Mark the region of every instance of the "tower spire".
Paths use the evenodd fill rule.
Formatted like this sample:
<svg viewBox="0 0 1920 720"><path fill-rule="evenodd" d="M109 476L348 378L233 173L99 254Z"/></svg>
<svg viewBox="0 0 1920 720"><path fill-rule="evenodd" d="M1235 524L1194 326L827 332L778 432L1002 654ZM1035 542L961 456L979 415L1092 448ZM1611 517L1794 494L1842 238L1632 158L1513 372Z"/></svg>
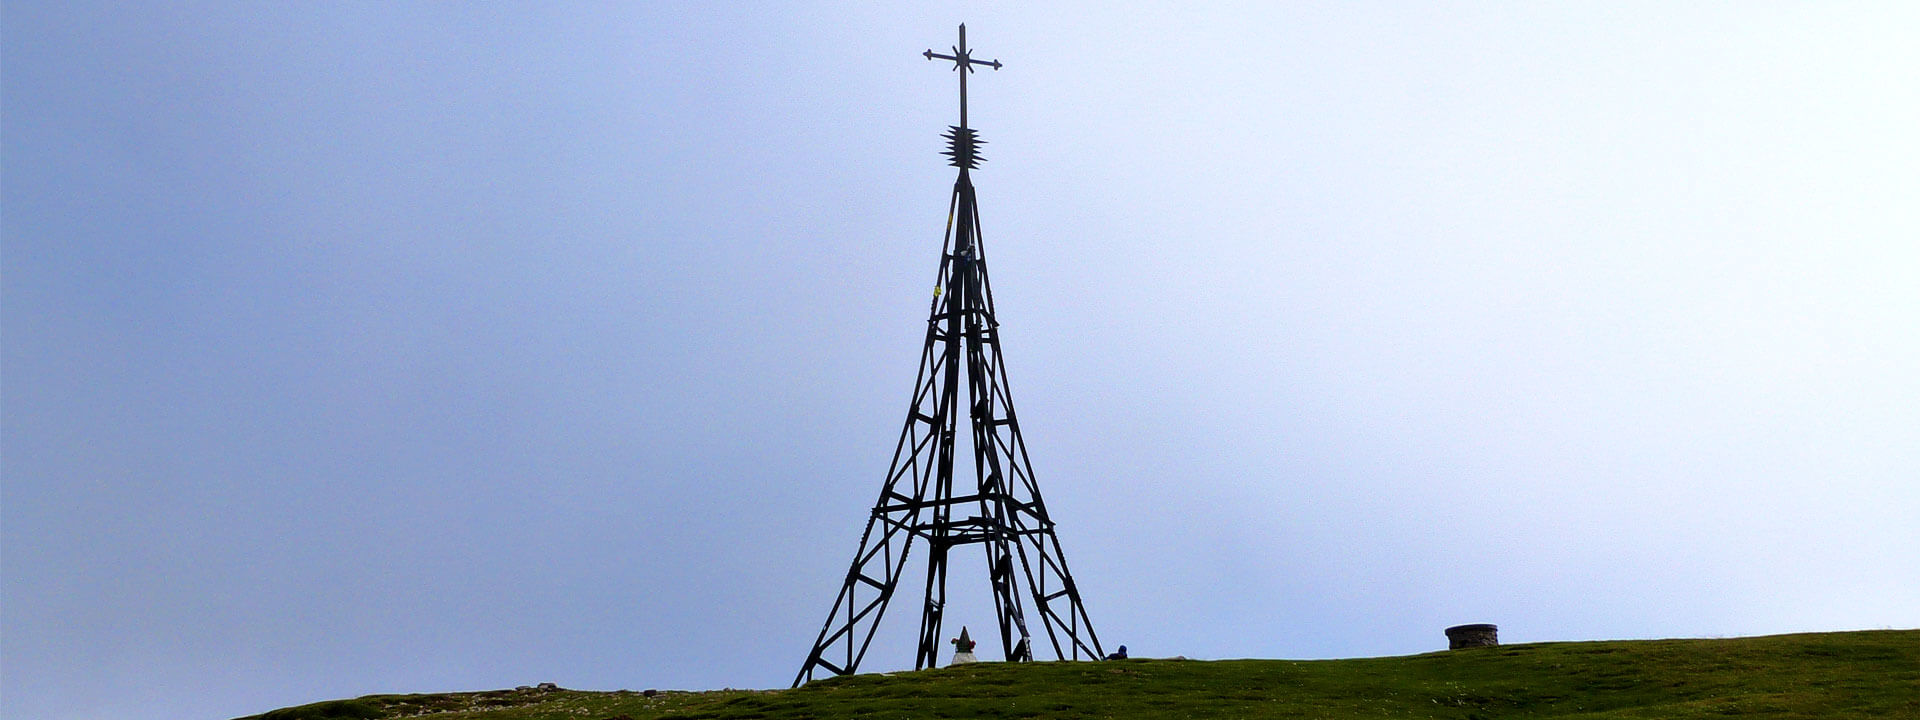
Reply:
<svg viewBox="0 0 1920 720"><path fill-rule="evenodd" d="M1053 523L1043 503L1013 407L982 245L978 209L969 170L977 167L977 137L967 124L966 76L976 65L1000 68L1000 62L971 59L963 24L952 55L924 52L925 57L951 60L961 76L961 122L947 133L951 163L960 168L951 197L935 295L927 323L919 374L892 462L834 606L794 684L798 686L822 671L837 675L855 673L904 574L906 559L919 540L927 547L926 583L915 668L934 667L946 601L948 553L955 546L978 544L984 549L1004 659L1011 661L1032 660L1035 642L1027 622L1029 607L1038 618L1054 656L1063 660L1102 657L1100 645L1067 566ZM969 419L973 477L956 488L957 431L962 412Z"/></svg>

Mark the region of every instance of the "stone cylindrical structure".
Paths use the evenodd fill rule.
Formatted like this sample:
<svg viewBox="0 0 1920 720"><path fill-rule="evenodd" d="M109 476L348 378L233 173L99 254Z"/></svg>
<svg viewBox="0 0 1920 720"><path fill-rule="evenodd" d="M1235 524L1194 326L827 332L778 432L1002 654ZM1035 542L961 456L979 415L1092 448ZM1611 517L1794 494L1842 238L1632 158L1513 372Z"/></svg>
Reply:
<svg viewBox="0 0 1920 720"><path fill-rule="evenodd" d="M1473 647L1492 646L1498 645L1497 634L1497 626L1493 624L1466 624L1447 628L1445 633L1449 641L1449 649L1454 650Z"/></svg>

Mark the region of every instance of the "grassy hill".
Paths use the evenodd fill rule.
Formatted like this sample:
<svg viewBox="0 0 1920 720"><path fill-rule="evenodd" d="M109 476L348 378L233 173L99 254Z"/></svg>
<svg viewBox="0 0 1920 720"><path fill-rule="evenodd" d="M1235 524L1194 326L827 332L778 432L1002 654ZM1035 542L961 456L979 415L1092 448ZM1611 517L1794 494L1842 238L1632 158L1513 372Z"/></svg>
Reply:
<svg viewBox="0 0 1920 720"><path fill-rule="evenodd" d="M440 720L586 720L840 718L1437 718L1465 720L1500 718L1720 718L1724 717L1920 719L1920 629L1796 635L1731 639L1544 643L1491 647L1390 658L1313 661L1257 660L1198 661L1141 659L1103 662L986 663L926 671L831 678L795 690L664 692L650 698L632 691L515 690L429 695L381 695L280 709L247 720L375 719L425 716Z"/></svg>

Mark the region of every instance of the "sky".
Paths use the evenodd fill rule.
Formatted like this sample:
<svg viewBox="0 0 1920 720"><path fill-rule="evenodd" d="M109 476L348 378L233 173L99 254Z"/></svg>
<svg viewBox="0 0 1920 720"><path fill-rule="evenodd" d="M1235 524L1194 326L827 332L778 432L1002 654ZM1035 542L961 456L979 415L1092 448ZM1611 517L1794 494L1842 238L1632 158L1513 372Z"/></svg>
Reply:
<svg viewBox="0 0 1920 720"><path fill-rule="evenodd" d="M1400 655L1444 649L1447 625L1495 622L1505 643L1920 628L1920 44L1920 7L1910 3L990 3L131 3L7 1L0 25L0 714L7 718L223 718L368 693L480 690L548 682L584 689L784 688L804 660L851 559L909 404L952 181L939 136L958 114L952 64L930 63L964 21L976 56L1004 66L972 76L970 118L988 144L975 178L1009 378L1036 473L1099 638L1141 656L1312 658ZM946 635L992 624L983 562L956 555ZM894 608L863 671L912 667L915 614Z"/></svg>

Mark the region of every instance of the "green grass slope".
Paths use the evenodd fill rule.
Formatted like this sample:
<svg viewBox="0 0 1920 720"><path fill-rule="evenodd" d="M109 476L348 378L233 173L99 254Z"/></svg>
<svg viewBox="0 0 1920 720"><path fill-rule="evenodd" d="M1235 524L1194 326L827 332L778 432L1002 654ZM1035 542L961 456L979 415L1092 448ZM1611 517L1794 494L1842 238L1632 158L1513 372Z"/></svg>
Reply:
<svg viewBox="0 0 1920 720"><path fill-rule="evenodd" d="M1749 716L1776 718L1920 718L1920 630L1792 635L1733 639L1547 643L1491 647L1390 658L1313 661L1255 660L1199 661L1142 659L1104 662L986 663L926 671L831 678L793 690L757 691L663 692L651 698L629 691L517 690L429 695L381 695L280 709L245 720L305 720L428 717L438 720L587 720L840 718L1435 718L1466 720L1495 718L1674 719Z"/></svg>

